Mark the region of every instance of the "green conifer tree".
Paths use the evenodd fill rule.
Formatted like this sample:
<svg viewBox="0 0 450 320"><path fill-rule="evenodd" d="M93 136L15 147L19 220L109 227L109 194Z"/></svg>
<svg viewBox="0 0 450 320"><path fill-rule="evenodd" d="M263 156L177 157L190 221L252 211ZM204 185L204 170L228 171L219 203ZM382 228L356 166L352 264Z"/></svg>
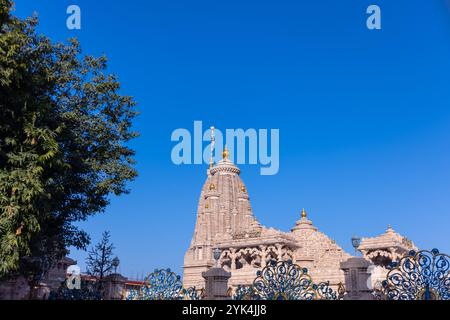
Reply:
<svg viewBox="0 0 450 320"><path fill-rule="evenodd" d="M132 120L136 116L135 103L131 97L119 94L120 84L114 75L106 74L107 62L105 57L82 56L77 39L70 39L68 43L54 43L47 37L36 32L37 19L33 17L23 20L11 15L12 2L8 0L0 0L0 278L22 274L34 279L67 253L68 246L85 249L89 242L89 236L73 224L105 210L111 194L118 195L128 192L125 184L137 175L134 166L134 151L127 146L129 141L138 135L132 129Z"/></svg>

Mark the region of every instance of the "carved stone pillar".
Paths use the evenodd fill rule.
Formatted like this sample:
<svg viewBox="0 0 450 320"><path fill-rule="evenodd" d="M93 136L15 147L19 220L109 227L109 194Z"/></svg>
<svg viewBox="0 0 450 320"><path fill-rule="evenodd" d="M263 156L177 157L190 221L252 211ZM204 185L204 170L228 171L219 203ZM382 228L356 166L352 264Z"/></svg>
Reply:
<svg viewBox="0 0 450 320"><path fill-rule="evenodd" d="M262 245L260 247L259 245L261 256L261 268L267 267L266 266L266 246Z"/></svg>
<svg viewBox="0 0 450 320"><path fill-rule="evenodd" d="M236 250L233 248L230 249L231 265L231 269L232 271L236 270Z"/></svg>
<svg viewBox="0 0 450 320"><path fill-rule="evenodd" d="M277 261L281 261L282 259L282 244L276 244L277 252Z"/></svg>

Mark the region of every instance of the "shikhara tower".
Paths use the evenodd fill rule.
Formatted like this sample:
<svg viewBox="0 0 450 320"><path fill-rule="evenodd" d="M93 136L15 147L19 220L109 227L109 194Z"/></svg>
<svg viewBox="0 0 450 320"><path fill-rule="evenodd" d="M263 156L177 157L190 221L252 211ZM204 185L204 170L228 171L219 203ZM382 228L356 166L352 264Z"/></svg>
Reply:
<svg viewBox="0 0 450 320"><path fill-rule="evenodd" d="M256 276L256 272L264 267L270 259L285 260L290 259L300 266L308 268L310 274L316 282L329 281L332 286L336 287L340 282L344 282L344 275L339 263L351 257L333 240L318 230L308 218L305 210L302 210L300 218L289 233L261 226L253 213L248 192L240 176L240 169L228 158L229 154L225 145L221 160L214 165L211 151L211 162L207 174L207 179L202 188L197 211L197 218L193 237L184 259L184 267L183 286L188 287L204 288L204 280L200 274L214 266L213 249L217 248L221 249L220 265L233 274L228 285L233 286L251 284ZM377 242L374 249L378 248L383 255L385 251L385 240L382 244ZM212 137L211 150L214 150L214 131L212 127ZM363 246L369 240L364 239Z"/></svg>

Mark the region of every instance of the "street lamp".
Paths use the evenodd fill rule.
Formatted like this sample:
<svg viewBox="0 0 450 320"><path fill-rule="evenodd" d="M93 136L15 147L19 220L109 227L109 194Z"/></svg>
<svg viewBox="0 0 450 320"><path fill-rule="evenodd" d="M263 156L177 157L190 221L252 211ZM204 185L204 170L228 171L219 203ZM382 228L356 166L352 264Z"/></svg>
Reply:
<svg viewBox="0 0 450 320"><path fill-rule="evenodd" d="M216 262L216 267L219 268L219 261L221 253L221 250L220 249L216 247L213 251L213 256Z"/></svg>
<svg viewBox="0 0 450 320"><path fill-rule="evenodd" d="M118 257L116 256L112 261L112 266L113 266L115 271L114 272L116 275L117 273L117 269L120 263L120 261Z"/></svg>
<svg viewBox="0 0 450 320"><path fill-rule="evenodd" d="M355 257L357 254L357 248L360 246L361 242L361 238L355 235L351 238L352 246L354 247L355 253Z"/></svg>

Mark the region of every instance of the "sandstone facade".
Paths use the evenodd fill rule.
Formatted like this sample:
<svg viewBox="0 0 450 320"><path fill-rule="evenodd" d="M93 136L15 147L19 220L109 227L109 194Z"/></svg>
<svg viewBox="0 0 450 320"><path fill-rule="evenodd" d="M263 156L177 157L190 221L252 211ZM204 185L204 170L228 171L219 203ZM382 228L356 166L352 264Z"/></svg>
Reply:
<svg viewBox="0 0 450 320"><path fill-rule="evenodd" d="M231 272L230 286L251 284L256 276L256 272L264 267L271 259L284 260L290 259L303 267L307 267L315 282L328 281L335 287L344 280L344 274L340 267L340 263L350 258L349 254L327 236L318 230L308 218L304 209L300 218L290 232L283 232L275 229L262 226L254 216L247 189L240 177L240 169L233 164L228 158L228 152L225 148L222 160L208 170L207 179L202 188L197 211L197 219L193 237L184 259L184 267L183 286L188 287L204 288L202 273L214 266L213 248L221 249L220 264L226 271Z"/></svg>

